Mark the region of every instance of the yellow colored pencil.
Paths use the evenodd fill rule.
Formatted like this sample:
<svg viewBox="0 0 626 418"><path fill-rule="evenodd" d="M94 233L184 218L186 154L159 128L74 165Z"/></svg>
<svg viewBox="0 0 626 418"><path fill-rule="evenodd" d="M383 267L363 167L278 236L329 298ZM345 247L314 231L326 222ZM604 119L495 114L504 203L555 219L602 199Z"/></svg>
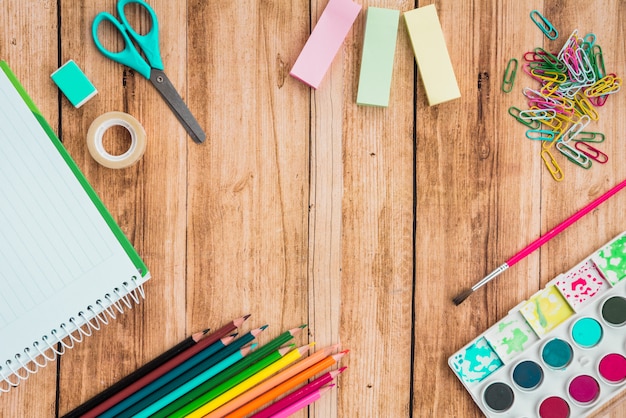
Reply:
<svg viewBox="0 0 626 418"><path fill-rule="evenodd" d="M292 377L305 370L332 354L340 346L337 344L317 351L306 358L294 364L272 377L238 396L205 416L205 418L217 418L222 417L239 408L244 405Z"/></svg>
<svg viewBox="0 0 626 418"><path fill-rule="evenodd" d="M235 386L208 402L188 416L189 418L198 417L203 417L207 414L223 405L234 398L260 383L302 357L310 348L310 344L291 351L280 359L271 364Z"/></svg>

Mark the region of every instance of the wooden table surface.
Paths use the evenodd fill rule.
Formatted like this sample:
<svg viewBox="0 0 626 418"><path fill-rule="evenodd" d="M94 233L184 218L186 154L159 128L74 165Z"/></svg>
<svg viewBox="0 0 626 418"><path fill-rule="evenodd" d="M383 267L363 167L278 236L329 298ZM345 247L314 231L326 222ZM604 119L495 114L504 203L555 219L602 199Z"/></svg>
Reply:
<svg viewBox="0 0 626 418"><path fill-rule="evenodd" d="M626 92L612 96L591 126L607 136L601 149L609 155L608 163L584 170L558 157L566 178L555 182L541 161L539 144L524 138L525 128L506 113L510 106L526 107L521 88L537 84L519 70L513 92L505 95L500 88L506 61L538 46L556 52L573 30L596 33L609 73L626 74L625 1L455 0L424 1L356 0L364 7L317 91L289 76L289 71L328 1L276 0L251 1L149 0L159 17L164 68L209 137L203 145L193 143L149 82L131 70L106 59L94 48L90 24L98 11L115 12L115 1L1 0L0 5L0 58L7 61L151 270L144 302L0 399L1 417L52 417L64 414L192 333L208 326L215 329L232 319L250 312L244 331L269 323L260 344L288 329L307 322L307 332L296 339L298 346L315 341L318 349L336 343L351 351L341 362L348 367L335 390L308 411L314 417L474 417L482 414L447 365L447 358L557 276L625 229L626 192L621 192L457 307L451 299L546 231L626 177L624 141ZM399 27L389 108L360 107L355 104L367 6L404 10L435 3L462 95L460 99L429 107L402 19ZM95 117L113 110L130 113L144 125L149 143L140 163L120 171L103 168L89 156L84 138ZM62 96L49 75L70 58L77 62L100 93L77 110ZM561 33L557 41L549 41L528 17L533 8L542 12ZM129 143L123 128L112 128L105 136L105 145L113 152L122 152ZM119 47L111 30L101 36ZM135 17L145 29L146 17Z"/></svg>

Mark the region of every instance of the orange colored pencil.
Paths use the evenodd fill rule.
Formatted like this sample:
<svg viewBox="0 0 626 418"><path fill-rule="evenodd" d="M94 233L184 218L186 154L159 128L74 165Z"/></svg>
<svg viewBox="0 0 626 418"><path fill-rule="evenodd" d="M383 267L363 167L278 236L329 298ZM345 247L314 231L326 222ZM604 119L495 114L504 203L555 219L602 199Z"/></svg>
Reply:
<svg viewBox="0 0 626 418"><path fill-rule="evenodd" d="M225 418L241 418L260 407L275 400L275 399L317 374L332 366L346 354L349 350L345 350L341 352L327 357L314 365L303 371L251 401L225 416Z"/></svg>
<svg viewBox="0 0 626 418"><path fill-rule="evenodd" d="M337 344L320 350L301 360L288 368L247 391L221 406L204 417L205 418L214 418L223 417L227 414L248 403L290 378L314 365L330 355L340 346Z"/></svg>

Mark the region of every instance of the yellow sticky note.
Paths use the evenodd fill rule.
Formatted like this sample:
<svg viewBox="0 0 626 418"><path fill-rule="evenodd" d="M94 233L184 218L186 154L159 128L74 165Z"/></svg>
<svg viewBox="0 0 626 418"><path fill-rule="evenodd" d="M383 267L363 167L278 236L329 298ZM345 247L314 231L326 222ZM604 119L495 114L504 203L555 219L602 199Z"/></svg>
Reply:
<svg viewBox="0 0 626 418"><path fill-rule="evenodd" d="M460 92L454 72L436 9L434 5L428 5L404 13L404 17L421 78L427 95L428 101L431 106L461 97Z"/></svg>

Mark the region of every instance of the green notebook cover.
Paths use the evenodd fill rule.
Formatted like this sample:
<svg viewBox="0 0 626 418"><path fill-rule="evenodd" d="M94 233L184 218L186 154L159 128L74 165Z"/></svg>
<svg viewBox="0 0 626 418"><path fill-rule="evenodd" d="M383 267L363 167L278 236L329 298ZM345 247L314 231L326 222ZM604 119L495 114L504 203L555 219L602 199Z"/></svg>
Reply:
<svg viewBox="0 0 626 418"><path fill-rule="evenodd" d="M91 200L134 264L140 273L144 278L150 274L147 267L132 245L87 180L43 116L21 84L6 62L2 60L0 66L42 127L58 151L86 192Z"/></svg>

